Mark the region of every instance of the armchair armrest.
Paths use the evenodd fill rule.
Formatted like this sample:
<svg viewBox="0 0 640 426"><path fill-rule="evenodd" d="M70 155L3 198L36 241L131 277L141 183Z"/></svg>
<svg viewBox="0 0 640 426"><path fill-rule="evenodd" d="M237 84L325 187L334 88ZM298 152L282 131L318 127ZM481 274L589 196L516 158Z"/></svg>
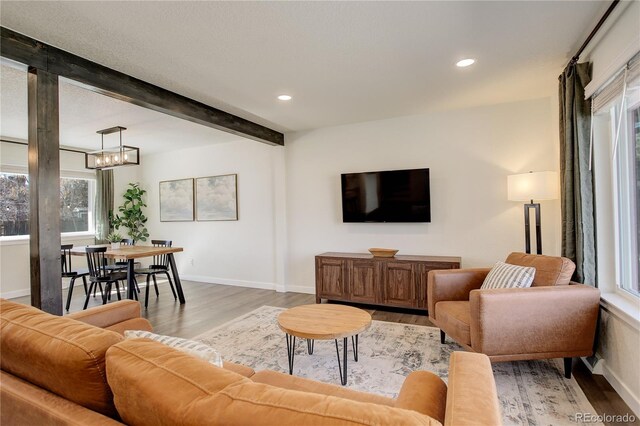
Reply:
<svg viewBox="0 0 640 426"><path fill-rule="evenodd" d="M139 302L131 300L124 300L95 307L67 315L67 317L98 327L112 330L121 333L128 329L144 330L151 331L152 327L148 320L141 318Z"/></svg>
<svg viewBox="0 0 640 426"><path fill-rule="evenodd" d="M394 405L398 408L412 410L429 416L437 420L441 423L444 423L447 389L447 387L441 378L431 372L425 371L413 371L405 380Z"/></svg>
<svg viewBox="0 0 640 426"><path fill-rule="evenodd" d="M436 319L435 304L440 301L464 301L469 299L469 294L472 290L480 288L490 269L491 268L472 268L468 269L434 270L428 272L427 293L428 310L430 319Z"/></svg>
<svg viewBox="0 0 640 426"><path fill-rule="evenodd" d="M502 420L499 405L496 386L490 361L486 355L476 353L455 351L451 353L444 426L471 425L502 425Z"/></svg>
<svg viewBox="0 0 640 426"><path fill-rule="evenodd" d="M567 357L591 355L599 309L600 293L598 289L580 284L575 285L535 287L514 289L488 289L471 291L470 298L471 324L470 323L471 345L474 350L502 360L514 359L517 354L530 354L530 359L550 357Z"/></svg>

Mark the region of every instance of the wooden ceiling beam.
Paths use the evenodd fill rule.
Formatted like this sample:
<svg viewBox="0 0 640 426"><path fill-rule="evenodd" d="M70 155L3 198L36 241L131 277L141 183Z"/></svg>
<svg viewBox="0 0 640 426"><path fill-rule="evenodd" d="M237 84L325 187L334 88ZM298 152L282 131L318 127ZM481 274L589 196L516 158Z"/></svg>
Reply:
<svg viewBox="0 0 640 426"><path fill-rule="evenodd" d="M0 56L77 82L90 90L136 105L230 133L273 145L284 146L284 135L277 131L178 94L91 61L18 33L4 27L0 27Z"/></svg>

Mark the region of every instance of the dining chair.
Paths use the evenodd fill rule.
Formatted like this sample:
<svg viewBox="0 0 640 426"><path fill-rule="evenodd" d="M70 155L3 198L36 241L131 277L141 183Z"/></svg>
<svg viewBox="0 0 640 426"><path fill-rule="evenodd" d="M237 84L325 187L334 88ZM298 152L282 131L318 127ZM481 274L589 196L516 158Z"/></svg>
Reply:
<svg viewBox="0 0 640 426"><path fill-rule="evenodd" d="M135 270L135 274L146 275L145 309L147 308L148 304L150 280L153 279L154 289L155 287L156 296L159 296L159 292L157 284L156 275L160 274L164 274L167 278L175 300L177 297L175 289L169 273L169 254L162 254L160 255L153 256L152 264L147 268L143 268ZM154 247L171 247L173 241L169 240L152 240L151 242Z"/></svg>
<svg viewBox="0 0 640 426"><path fill-rule="evenodd" d="M105 287L104 292L102 296L104 305L110 297L112 284L115 283L118 300L122 300L118 283L120 281L126 281L127 277L127 273L110 269L107 269L105 253L108 247L87 247L86 250L87 261L89 272L90 285L88 290L83 309L87 308L90 295L92 290L104 283Z"/></svg>
<svg viewBox="0 0 640 426"><path fill-rule="evenodd" d="M106 266L106 268L116 271L126 271L128 263L127 259L116 259L114 263ZM128 238L123 238L120 242L121 246L131 246L135 245L135 240ZM141 293L136 279L134 274L133 282L134 280L134 286L137 293ZM141 267L141 262L134 262L134 267Z"/></svg>
<svg viewBox="0 0 640 426"><path fill-rule="evenodd" d="M61 246L61 274L62 278L70 278L66 307L66 311L69 311L74 286L76 278L82 278L85 292L86 294L88 290L86 278L89 274L88 269L81 269L74 271L72 267L72 260L71 249L73 248L73 244L65 244Z"/></svg>

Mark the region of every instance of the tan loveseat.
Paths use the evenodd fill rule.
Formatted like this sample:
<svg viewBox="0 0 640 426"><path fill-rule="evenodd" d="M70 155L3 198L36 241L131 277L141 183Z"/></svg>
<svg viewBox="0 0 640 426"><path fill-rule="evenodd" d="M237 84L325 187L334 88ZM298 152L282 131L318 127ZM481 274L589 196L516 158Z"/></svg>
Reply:
<svg viewBox="0 0 640 426"><path fill-rule="evenodd" d="M588 356L592 354L599 308L600 294L598 289L570 281L576 265L568 258L520 253L511 253L504 263L536 268L533 284L531 288L479 289L491 268L483 268L430 271L428 277L428 288L429 320L441 329L441 340L444 344L445 334L467 349L488 355L492 362L557 358L564 358L565 376L570 378L572 357Z"/></svg>
<svg viewBox="0 0 640 426"><path fill-rule="evenodd" d="M417 371L408 376L396 400L270 371L255 372L247 367L228 363L219 368L186 354L147 339L124 340L120 332L128 328L151 329L150 323L140 317L140 304L132 301L117 302L64 317L53 316L31 307L4 300L0 303L1 332L0 421L1 425L104 425L124 423L135 425L311 425L316 424L345 425L420 425L501 424L494 379L488 358L483 355L458 352L452 354L448 388L440 378L426 371Z"/></svg>

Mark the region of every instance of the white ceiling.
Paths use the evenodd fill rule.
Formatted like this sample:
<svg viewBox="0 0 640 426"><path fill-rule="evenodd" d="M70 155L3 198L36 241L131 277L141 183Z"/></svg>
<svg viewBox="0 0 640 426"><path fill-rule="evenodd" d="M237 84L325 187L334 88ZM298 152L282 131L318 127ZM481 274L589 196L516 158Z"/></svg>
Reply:
<svg viewBox="0 0 640 426"><path fill-rule="evenodd" d="M362 2L208 2L204 1L58 2L22 2L2 1L0 23L4 26L170 90L283 131L308 129L434 111L546 97L557 90L557 76L609 3L600 1L496 1ZM455 61L467 57L477 58L477 64L464 70L454 67ZM287 103L275 99L281 93L292 94L293 100ZM69 96L83 96L74 88L69 90ZM80 118L86 110L80 106L75 109ZM93 131L102 126L92 122Z"/></svg>

